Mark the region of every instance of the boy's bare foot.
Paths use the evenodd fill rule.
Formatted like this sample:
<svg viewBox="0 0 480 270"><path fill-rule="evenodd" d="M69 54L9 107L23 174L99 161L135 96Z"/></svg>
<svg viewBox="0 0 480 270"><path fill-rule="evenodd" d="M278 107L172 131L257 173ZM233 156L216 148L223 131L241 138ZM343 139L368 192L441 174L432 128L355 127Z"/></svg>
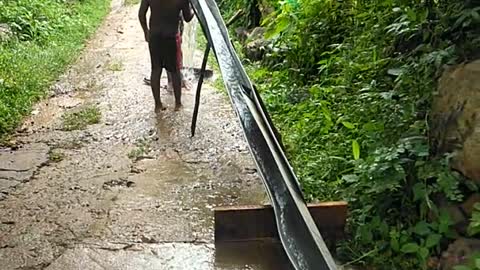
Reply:
<svg viewBox="0 0 480 270"><path fill-rule="evenodd" d="M174 112L175 111L179 111L182 107L183 106L180 102L179 104L175 104Z"/></svg>
<svg viewBox="0 0 480 270"><path fill-rule="evenodd" d="M155 113L160 113L160 112L165 110L166 108L162 106L164 105L160 104L156 104L155 107Z"/></svg>

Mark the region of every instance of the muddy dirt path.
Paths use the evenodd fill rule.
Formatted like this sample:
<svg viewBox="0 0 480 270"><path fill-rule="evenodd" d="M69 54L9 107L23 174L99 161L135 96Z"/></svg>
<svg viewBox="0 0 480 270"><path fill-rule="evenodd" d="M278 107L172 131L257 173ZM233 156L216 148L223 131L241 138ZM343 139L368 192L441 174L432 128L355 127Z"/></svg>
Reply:
<svg viewBox="0 0 480 270"><path fill-rule="evenodd" d="M173 96L163 91L162 98L168 108L160 117L154 114L150 88L142 83L143 77L150 72L147 47L137 21L137 10L136 6L116 7L90 42L80 60L53 86L51 97L38 105L14 138L12 147L0 149L0 269L280 269L270 260L271 254L265 249L248 246L240 253L249 254L249 261L232 257L219 257L213 244L213 206L256 204L265 201L265 195L228 99L207 84L204 90L196 137L190 138L190 125L194 96L193 91L184 91L184 109L179 112L173 112ZM65 131L64 115L87 108L98 108L101 114L100 122L79 130Z"/></svg>

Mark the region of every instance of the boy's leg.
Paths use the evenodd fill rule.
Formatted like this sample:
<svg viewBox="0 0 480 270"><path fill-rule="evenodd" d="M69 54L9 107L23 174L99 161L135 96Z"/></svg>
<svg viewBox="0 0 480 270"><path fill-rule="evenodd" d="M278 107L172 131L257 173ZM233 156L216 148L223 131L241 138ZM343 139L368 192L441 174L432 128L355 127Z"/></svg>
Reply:
<svg viewBox="0 0 480 270"><path fill-rule="evenodd" d="M182 36L180 32L178 32L176 36L176 40L177 52L176 54L177 58L177 67L179 71L181 71L183 67L183 61L182 44Z"/></svg>
<svg viewBox="0 0 480 270"><path fill-rule="evenodd" d="M181 80L180 71L177 70L176 72L172 72L172 80L175 98L175 110L179 110L182 106L181 97Z"/></svg>
<svg viewBox="0 0 480 270"><path fill-rule="evenodd" d="M154 68L156 69L152 69L151 76L151 87L155 102L155 112L159 112L163 110L164 110L164 108L161 101L160 94L160 80L162 72L162 68Z"/></svg>
<svg viewBox="0 0 480 270"><path fill-rule="evenodd" d="M151 77L150 77L152 92L154 98L155 104L155 112L159 112L164 109L161 102L160 93L160 80L162 72L161 55L160 56L161 45L161 40L153 36L152 35L149 45L151 60Z"/></svg>
<svg viewBox="0 0 480 270"><path fill-rule="evenodd" d="M180 71L177 65L177 56L176 58L177 53L176 38L172 37L170 38L165 38L162 44L163 48L162 55L162 62L165 68L171 75L173 87L175 98L175 110L179 110L181 106L181 90Z"/></svg>

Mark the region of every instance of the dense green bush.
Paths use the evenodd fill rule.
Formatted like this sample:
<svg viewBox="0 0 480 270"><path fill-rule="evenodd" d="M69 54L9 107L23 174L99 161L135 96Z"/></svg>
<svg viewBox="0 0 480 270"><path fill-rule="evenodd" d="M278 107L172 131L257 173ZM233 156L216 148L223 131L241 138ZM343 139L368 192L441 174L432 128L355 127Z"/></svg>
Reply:
<svg viewBox="0 0 480 270"><path fill-rule="evenodd" d="M85 39L94 31L108 11L109 7L109 0L83 0L79 1L63 0L26 0L6 1L0 0L0 24L7 24L11 30L12 34L10 38L0 43L0 135L4 135L15 127L24 115L29 112L33 103L45 94L47 88L76 56L83 46Z"/></svg>
<svg viewBox="0 0 480 270"><path fill-rule="evenodd" d="M425 269L430 257L437 256L455 234L449 214L436 207L434 197L441 196L453 201L461 201L464 194L477 189L471 182L449 169L450 154L437 152L429 139L428 122L432 96L436 88L436 81L444 65L467 61L478 54L480 42L480 6L479 1L347 0L291 0L271 3L277 5L274 12L263 21L268 30L266 35L274 47L262 62L249 67L253 80L257 83L276 124L283 136L289 157L300 179L307 198L314 200L346 199L350 202L349 240L339 248L339 253L344 259L367 264L378 269Z"/></svg>

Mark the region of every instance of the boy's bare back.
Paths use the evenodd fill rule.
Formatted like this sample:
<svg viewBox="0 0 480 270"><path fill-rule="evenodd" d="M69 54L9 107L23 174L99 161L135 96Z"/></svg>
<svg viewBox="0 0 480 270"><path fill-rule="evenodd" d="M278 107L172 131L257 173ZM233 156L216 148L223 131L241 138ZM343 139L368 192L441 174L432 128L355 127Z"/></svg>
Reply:
<svg viewBox="0 0 480 270"><path fill-rule="evenodd" d="M179 15L181 11L185 21L189 22L193 18L193 14L190 8L190 4L189 0L142 0L139 13L142 22L142 17L146 18L145 16L147 12L148 8L150 8L151 16L150 14L149 30L150 34L155 34L167 37L173 37L178 33Z"/></svg>

